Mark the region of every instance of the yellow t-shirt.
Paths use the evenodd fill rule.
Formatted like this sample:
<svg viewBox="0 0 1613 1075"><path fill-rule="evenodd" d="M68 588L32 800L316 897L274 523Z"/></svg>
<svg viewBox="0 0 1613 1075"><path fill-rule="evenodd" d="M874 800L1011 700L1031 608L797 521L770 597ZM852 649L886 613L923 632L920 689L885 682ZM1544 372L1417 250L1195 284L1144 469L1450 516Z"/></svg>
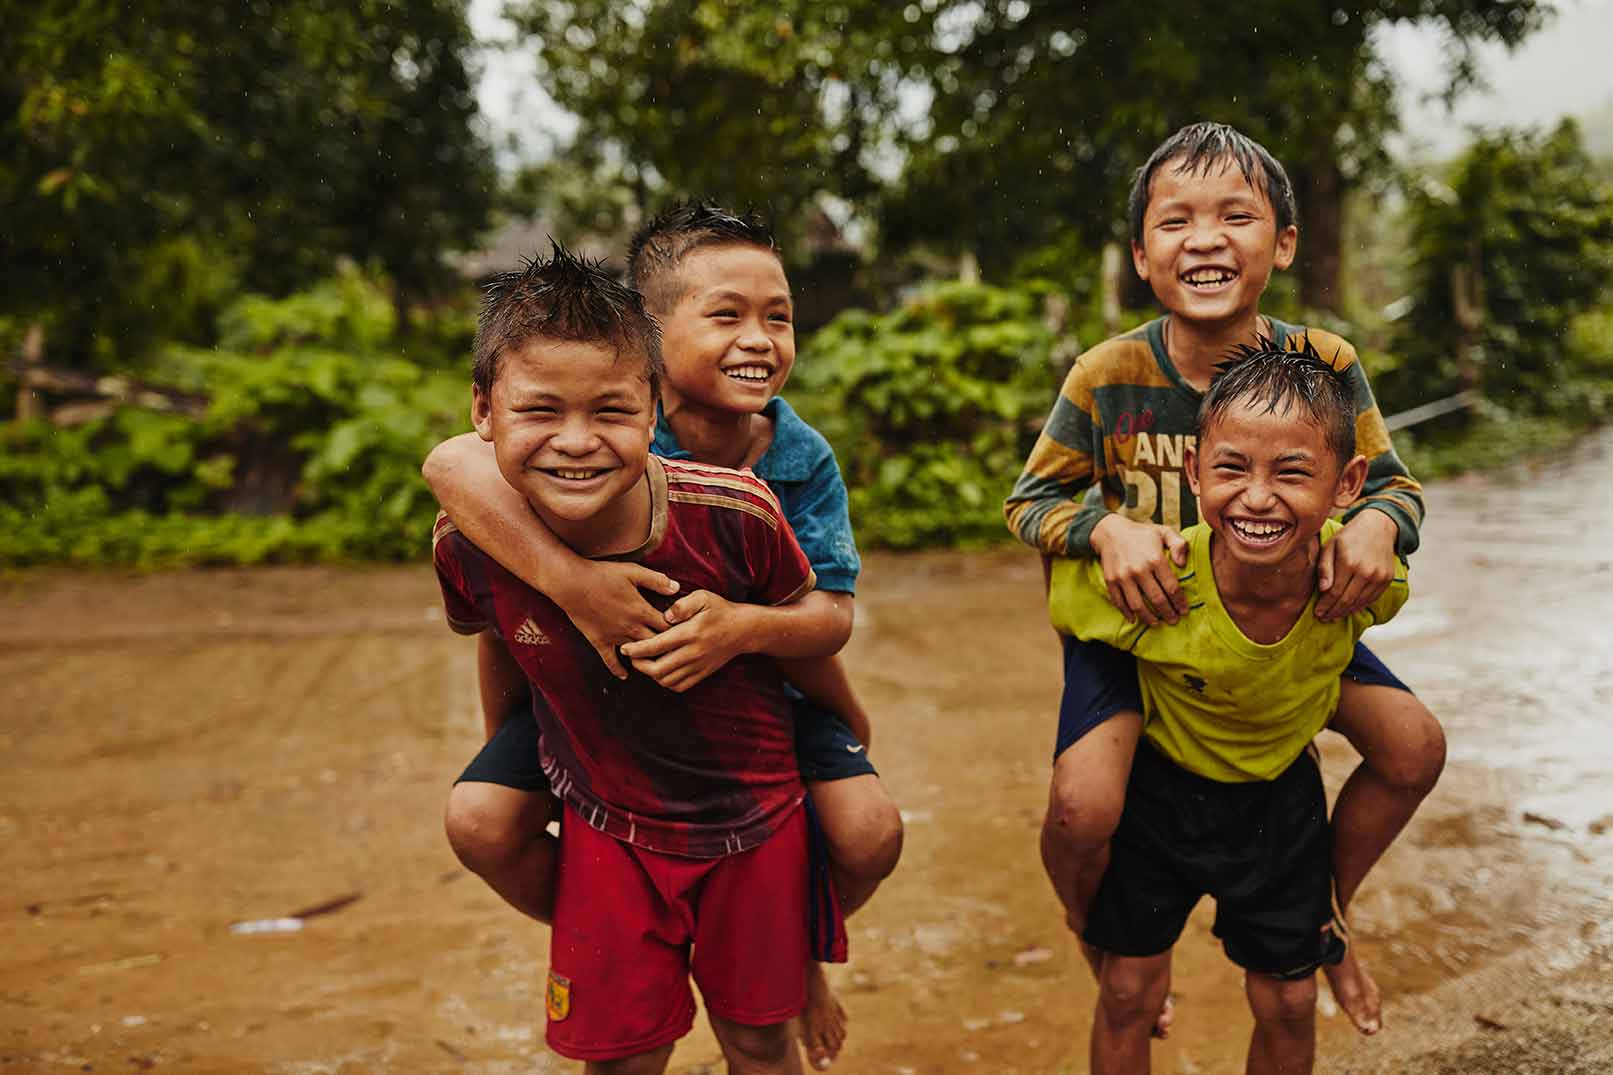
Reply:
<svg viewBox="0 0 1613 1075"><path fill-rule="evenodd" d="M1095 560L1054 560L1048 607L1054 627L1060 632L1132 652L1137 658L1147 738L1181 767L1215 781L1235 783L1274 779L1296 759L1336 712L1340 677L1352 658L1354 645L1368 626L1391 619L1409 596L1403 559L1393 582L1377 601L1345 621L1322 623L1314 617L1315 594L1285 638L1268 646L1248 639L1228 614L1215 587L1210 558L1211 530L1201 523L1182 531L1191 548L1187 565L1175 569L1189 603L1189 612L1174 625L1130 624L1109 602L1100 564ZM1328 520L1320 538L1325 544L1342 528L1336 520Z"/></svg>

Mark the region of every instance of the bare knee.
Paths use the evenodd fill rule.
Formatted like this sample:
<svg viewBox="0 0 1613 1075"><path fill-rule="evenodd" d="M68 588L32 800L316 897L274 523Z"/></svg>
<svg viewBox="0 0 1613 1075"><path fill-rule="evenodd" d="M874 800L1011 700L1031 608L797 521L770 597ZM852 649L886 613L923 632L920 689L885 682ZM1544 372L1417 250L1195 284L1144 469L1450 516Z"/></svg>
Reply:
<svg viewBox="0 0 1613 1075"><path fill-rule="evenodd" d="M760 1075L787 1070L795 1045L787 1024L782 1023L765 1026L749 1026L713 1017L713 1026L731 1071L744 1075Z"/></svg>
<svg viewBox="0 0 1613 1075"><path fill-rule="evenodd" d="M536 835L526 832L528 818L509 795L498 794L509 789L489 790L495 786L468 782L455 785L450 794L444 818L445 831L452 849L465 867L480 875L493 872L519 859L526 845Z"/></svg>
<svg viewBox="0 0 1613 1075"><path fill-rule="evenodd" d="M900 812L875 776L867 775L840 781L816 782L811 785L812 796L834 865L841 874L860 882L876 884L890 875L898 864L903 846L904 828Z"/></svg>
<svg viewBox="0 0 1613 1075"><path fill-rule="evenodd" d="M1079 854L1093 854L1099 852L1109 843L1118 825L1124 801L1123 788L1119 794L1075 780L1060 780L1056 774L1050 793L1049 804L1043 827L1044 840L1052 840Z"/></svg>
<svg viewBox="0 0 1613 1075"><path fill-rule="evenodd" d="M1404 792L1426 795L1433 789L1442 773L1446 759L1446 738L1442 727L1431 711L1418 700L1410 699L1415 704L1407 705L1405 714L1406 728L1400 740L1401 747L1389 756L1366 760L1377 774L1393 787Z"/></svg>
<svg viewBox="0 0 1613 1075"><path fill-rule="evenodd" d="M630 1057L606 1061L590 1061L586 1067L587 1075L658 1075L665 1070L672 1051L672 1047L668 1046L650 1052Z"/></svg>
<svg viewBox="0 0 1613 1075"><path fill-rule="evenodd" d="M853 840L846 842L836 842L834 860L840 868L857 879L872 882L882 881L894 871L901 855L904 836L904 828L900 813L893 803L887 802L877 809L871 810L863 817Z"/></svg>
<svg viewBox="0 0 1613 1075"><path fill-rule="evenodd" d="M1265 1025L1278 1025L1290 1028L1307 1024L1314 1016L1317 998L1317 987L1314 975L1300 980L1285 981L1251 974L1248 991L1252 1011L1257 1021Z"/></svg>
<svg viewBox="0 0 1613 1075"><path fill-rule="evenodd" d="M1103 1016L1114 1026L1153 1024L1164 1001L1168 983L1168 971L1163 968L1137 967L1122 959L1106 959L1102 975L1099 1004Z"/></svg>

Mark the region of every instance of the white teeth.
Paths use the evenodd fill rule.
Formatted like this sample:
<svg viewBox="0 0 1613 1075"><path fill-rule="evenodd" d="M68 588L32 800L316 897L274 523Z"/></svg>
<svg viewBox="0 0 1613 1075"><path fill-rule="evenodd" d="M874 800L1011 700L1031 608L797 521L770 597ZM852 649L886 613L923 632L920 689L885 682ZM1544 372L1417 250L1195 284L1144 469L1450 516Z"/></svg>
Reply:
<svg viewBox="0 0 1613 1075"><path fill-rule="evenodd" d="M728 376L738 380L756 382L765 382L771 378L772 372L770 368L762 365L748 365L726 369L722 371Z"/></svg>
<svg viewBox="0 0 1613 1075"><path fill-rule="evenodd" d="M1231 521L1231 525L1240 533L1246 536L1254 538L1263 538L1273 536L1284 532L1287 528L1287 524L1275 522L1255 522Z"/></svg>
<svg viewBox="0 0 1613 1075"><path fill-rule="evenodd" d="M596 470L572 470L556 468L553 472L558 477L568 480L587 480L593 478L600 472Z"/></svg>
<svg viewBox="0 0 1613 1075"><path fill-rule="evenodd" d="M1226 270L1216 269L1207 269L1205 270L1196 270L1183 275L1183 280L1189 284L1196 286L1216 286L1234 280L1237 274Z"/></svg>

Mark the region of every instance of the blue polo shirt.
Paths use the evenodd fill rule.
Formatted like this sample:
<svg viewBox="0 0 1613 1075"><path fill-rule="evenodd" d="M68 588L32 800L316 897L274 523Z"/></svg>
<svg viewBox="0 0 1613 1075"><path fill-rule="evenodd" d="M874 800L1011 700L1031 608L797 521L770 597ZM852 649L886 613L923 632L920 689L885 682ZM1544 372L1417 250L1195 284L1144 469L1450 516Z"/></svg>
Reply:
<svg viewBox="0 0 1613 1075"><path fill-rule="evenodd" d="M812 564L819 589L853 594L861 566L850 523L847 490L830 445L820 433L803 421L781 396L768 401L762 412L773 422L773 442L751 469L773 490L800 545ZM693 456L680 446L659 407L652 452L667 459L689 459Z"/></svg>

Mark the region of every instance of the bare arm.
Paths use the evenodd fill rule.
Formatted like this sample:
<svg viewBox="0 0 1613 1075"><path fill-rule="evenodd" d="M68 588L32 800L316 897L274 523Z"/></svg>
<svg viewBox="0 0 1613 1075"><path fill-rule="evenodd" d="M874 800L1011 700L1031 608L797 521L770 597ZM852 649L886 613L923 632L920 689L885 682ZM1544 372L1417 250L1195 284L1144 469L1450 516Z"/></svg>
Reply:
<svg viewBox="0 0 1613 1075"><path fill-rule="evenodd" d="M428 456L421 471L432 492L457 527L478 548L561 607L611 671L620 678L627 674L615 650L623 642L651 637L666 624L662 614L643 599L640 586L666 594L676 593L676 582L639 564L592 561L580 556L558 539L531 510L523 497L502 478L491 445L474 434L464 434L439 444Z"/></svg>
<svg viewBox="0 0 1613 1075"><path fill-rule="evenodd" d="M781 661L780 666L787 680L816 705L838 715L865 747L871 747L871 720L855 694L840 658L836 656Z"/></svg>
<svg viewBox="0 0 1613 1075"><path fill-rule="evenodd" d="M477 635L477 662L478 686L486 736L489 740L503 724L515 706L530 699L530 683L502 641L490 629Z"/></svg>
<svg viewBox="0 0 1613 1075"><path fill-rule="evenodd" d="M854 618L854 602L850 594L815 589L789 605L770 607L730 602L707 591L698 591L677 601L665 615L672 626L653 638L624 645L621 652L640 671L672 690L688 690L741 653L760 653L782 659L820 658L836 654L849 638Z"/></svg>

